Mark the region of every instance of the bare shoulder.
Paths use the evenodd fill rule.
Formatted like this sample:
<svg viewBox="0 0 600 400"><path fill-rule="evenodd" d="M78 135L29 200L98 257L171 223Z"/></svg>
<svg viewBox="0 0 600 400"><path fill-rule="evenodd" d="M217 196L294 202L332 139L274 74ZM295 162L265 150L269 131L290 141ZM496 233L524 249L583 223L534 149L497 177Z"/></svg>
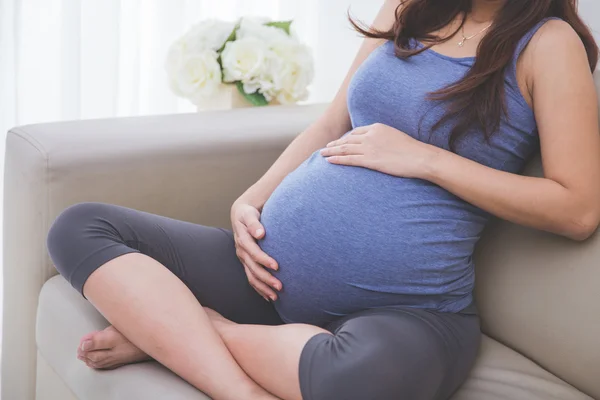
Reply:
<svg viewBox="0 0 600 400"><path fill-rule="evenodd" d="M581 64L584 60L588 66L587 55L583 42L571 25L564 21L560 20L550 20L543 25L536 33L532 39L526 51L531 61L531 66L536 67L552 68L553 64L558 61L562 64L567 63L573 65Z"/></svg>
<svg viewBox="0 0 600 400"><path fill-rule="evenodd" d="M560 20L549 20L535 34L524 51L520 60L520 67L529 92L533 93L536 83L550 82L559 77L578 75L584 77L591 74L586 49L581 39L575 30L567 22Z"/></svg>

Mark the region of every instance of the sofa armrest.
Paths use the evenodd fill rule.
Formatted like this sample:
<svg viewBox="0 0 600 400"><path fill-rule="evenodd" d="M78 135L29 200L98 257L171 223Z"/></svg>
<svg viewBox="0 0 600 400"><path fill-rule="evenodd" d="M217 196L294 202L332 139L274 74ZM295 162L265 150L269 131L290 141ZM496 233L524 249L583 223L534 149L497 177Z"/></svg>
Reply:
<svg viewBox="0 0 600 400"><path fill-rule="evenodd" d="M50 225L59 213L70 205L86 201L107 202L197 223L225 227L229 225L229 209L232 202L263 174L294 137L311 123L324 109L322 105L309 106L273 107L197 114L99 120L45 124L15 128L8 134L6 146L4 208L4 297L2 367L2 399L35 399L35 365L36 361L35 324L38 296L43 283L56 273L47 255L45 239Z"/></svg>

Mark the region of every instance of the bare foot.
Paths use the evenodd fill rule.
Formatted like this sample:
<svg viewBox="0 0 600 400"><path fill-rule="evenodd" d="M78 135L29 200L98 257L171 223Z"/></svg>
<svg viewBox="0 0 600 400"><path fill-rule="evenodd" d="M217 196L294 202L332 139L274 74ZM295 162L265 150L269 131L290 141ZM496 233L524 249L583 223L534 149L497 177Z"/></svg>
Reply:
<svg viewBox="0 0 600 400"><path fill-rule="evenodd" d="M150 360L150 357L132 343L124 336L112 326L101 331L89 333L82 338L77 353L78 359L86 363L88 367L96 369L114 369L127 364Z"/></svg>

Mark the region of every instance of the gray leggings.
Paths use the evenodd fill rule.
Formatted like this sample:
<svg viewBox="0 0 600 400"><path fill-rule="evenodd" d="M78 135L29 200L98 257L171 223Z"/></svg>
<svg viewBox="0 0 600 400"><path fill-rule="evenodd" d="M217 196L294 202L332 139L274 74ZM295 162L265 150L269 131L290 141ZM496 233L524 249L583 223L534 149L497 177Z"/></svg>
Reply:
<svg viewBox="0 0 600 400"><path fill-rule="evenodd" d="M467 377L475 359L480 340L479 320L473 308L456 314L435 312L398 306L363 311L341 319L325 327L334 335L321 334L312 338L303 349L299 367L299 376L303 398L307 400L403 400L446 400L454 393ZM236 256L232 233L227 230L207 227L108 204L82 203L69 208L60 215L51 228L48 238L49 253L59 272L80 292L91 273L110 260L128 253L142 253L157 260L183 281L202 305L212 308L233 321L243 324L279 325L283 323L274 308L252 289Z"/></svg>

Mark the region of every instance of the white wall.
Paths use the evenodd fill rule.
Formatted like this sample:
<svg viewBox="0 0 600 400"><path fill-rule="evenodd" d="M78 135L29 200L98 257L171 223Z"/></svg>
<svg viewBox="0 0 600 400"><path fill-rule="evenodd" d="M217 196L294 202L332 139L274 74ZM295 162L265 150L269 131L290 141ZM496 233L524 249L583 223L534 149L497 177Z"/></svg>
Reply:
<svg viewBox="0 0 600 400"><path fill-rule="evenodd" d="M580 0L580 13L593 30L597 40L600 41L600 0Z"/></svg>
<svg viewBox="0 0 600 400"><path fill-rule="evenodd" d="M317 30L324 34L319 39L321 44L316 55L317 63L317 76L314 88L314 101L320 101L329 100L334 96L343 80L363 39L352 29L347 17L348 9L354 17L370 23L376 15L384 0L324 0L319 2L318 9L319 18Z"/></svg>

